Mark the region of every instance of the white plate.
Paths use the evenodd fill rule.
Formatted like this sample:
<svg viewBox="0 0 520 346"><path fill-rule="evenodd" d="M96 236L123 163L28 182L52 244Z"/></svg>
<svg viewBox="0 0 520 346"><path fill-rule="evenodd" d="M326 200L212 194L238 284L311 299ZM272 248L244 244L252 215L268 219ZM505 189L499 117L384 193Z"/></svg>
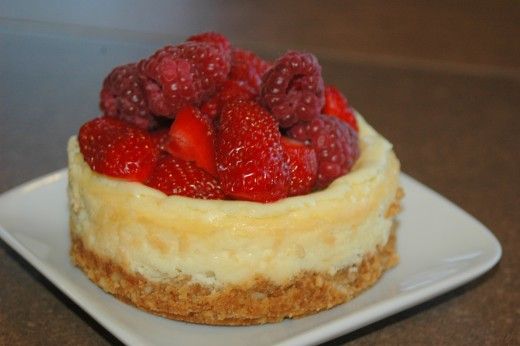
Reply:
<svg viewBox="0 0 520 346"><path fill-rule="evenodd" d="M66 196L67 170L61 170L30 182L0 195L0 236L12 247L68 296L123 342L135 345L164 345L169 344L188 345L240 345L246 343L250 345L293 345L316 344L347 333L441 294L465 283L489 270L501 257L501 246L489 230L465 212L441 196L406 175L402 174L402 184L406 192L398 230L398 248L401 258L400 264L385 274L375 286L349 303L312 316L270 325L246 327L216 327L191 324L164 319L144 312L120 302L94 285L76 268L72 266L68 256L69 244L67 203Z"/></svg>

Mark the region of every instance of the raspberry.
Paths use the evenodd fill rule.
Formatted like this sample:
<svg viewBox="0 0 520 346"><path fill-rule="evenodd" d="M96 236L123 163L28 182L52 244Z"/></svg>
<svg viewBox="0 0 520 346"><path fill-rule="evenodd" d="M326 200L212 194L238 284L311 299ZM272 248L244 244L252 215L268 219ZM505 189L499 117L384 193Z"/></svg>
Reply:
<svg viewBox="0 0 520 346"><path fill-rule="evenodd" d="M249 91L253 95L258 95L260 92L260 88L263 76L270 67L270 64L259 57L251 51L236 48L232 51L231 60L231 68L229 76L229 79L236 81L244 89Z"/></svg>
<svg viewBox="0 0 520 346"><path fill-rule="evenodd" d="M325 86L325 104L321 113L325 114L335 116L342 120L346 122L357 132L359 131L357 121L355 117L353 109L349 105L348 101L342 93L338 89L333 86Z"/></svg>
<svg viewBox="0 0 520 346"><path fill-rule="evenodd" d="M359 155L358 134L351 126L337 118L325 115L320 115L307 123L299 123L288 130L289 137L296 139L312 146L316 153L318 164L318 176L316 186L318 188L324 188L330 184L333 180L340 176L349 172Z"/></svg>
<svg viewBox="0 0 520 346"><path fill-rule="evenodd" d="M293 125L300 121L310 121L317 116L320 112L324 103L324 86L321 74L321 68L315 56L308 53L288 52L276 61L273 67L264 75L261 90L261 99L263 103L278 121L280 126L285 128Z"/></svg>
<svg viewBox="0 0 520 346"><path fill-rule="evenodd" d="M225 54L229 54L231 51L231 44L227 38L221 34L214 32L207 32L191 36L186 41L193 42L201 42L210 43L218 46Z"/></svg>
<svg viewBox="0 0 520 346"><path fill-rule="evenodd" d="M148 109L145 98L145 94L142 81L140 79L137 65L132 63L114 68L104 80L102 89L100 95L100 107L106 116L115 117L128 122L144 129L150 129L155 128L158 124L156 120Z"/></svg>
<svg viewBox="0 0 520 346"><path fill-rule="evenodd" d="M220 118L220 127L217 134L216 145L217 172L223 188L227 195L239 199L261 202L271 202L287 196L287 172L281 140L281 135L275 121L269 113L254 101L236 100L225 105Z"/></svg>
<svg viewBox="0 0 520 346"><path fill-rule="evenodd" d="M132 181L143 182L148 176L153 168L159 153L157 146L149 133L120 120L110 117L102 117L90 121L84 124L80 129L78 138L80 150L91 169L99 173Z"/></svg>
<svg viewBox="0 0 520 346"><path fill-rule="evenodd" d="M288 194L289 196L302 195L312 192L317 178L317 161L315 152L313 148L303 143L283 136L281 141L284 151L286 159L286 163L289 171L289 189Z"/></svg>
<svg viewBox="0 0 520 346"><path fill-rule="evenodd" d="M225 197L217 180L208 173L191 162L176 158L169 155L164 155L160 160L157 165L153 170L149 178L146 182L146 185L159 190L163 192L167 195L179 195L196 198L207 199L222 199Z"/></svg>
<svg viewBox="0 0 520 346"><path fill-rule="evenodd" d="M233 80L227 80L224 84L222 88L207 101L201 106L201 111L209 117L213 119L218 118L221 112L223 106L228 102L237 99L243 99L250 100L254 98L254 96L249 89L242 86L237 81Z"/></svg>
<svg viewBox="0 0 520 346"><path fill-rule="evenodd" d="M144 85L149 106L154 113L173 118L178 110L187 105L198 105L215 92L226 80L230 67L230 57L223 52L219 47L213 44L204 42L186 42L177 46L166 46L156 52L149 58L139 63L139 69L145 77Z"/></svg>

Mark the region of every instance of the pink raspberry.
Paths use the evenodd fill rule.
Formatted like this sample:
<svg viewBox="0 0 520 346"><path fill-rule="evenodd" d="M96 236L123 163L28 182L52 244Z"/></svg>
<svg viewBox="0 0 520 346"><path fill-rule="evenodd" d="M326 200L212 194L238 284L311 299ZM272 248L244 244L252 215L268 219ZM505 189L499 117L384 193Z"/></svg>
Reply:
<svg viewBox="0 0 520 346"><path fill-rule="evenodd" d="M231 68L229 76L229 79L238 82L239 85L253 95L258 95L260 92L262 77L271 66L268 62L262 59L252 52L250 51L236 48L232 51L231 60Z"/></svg>
<svg viewBox="0 0 520 346"><path fill-rule="evenodd" d="M143 84L139 76L137 65L133 63L115 67L105 79L100 94L100 107L104 115L120 119L144 129L151 129L157 127L157 121L149 110L147 106Z"/></svg>
<svg viewBox="0 0 520 346"><path fill-rule="evenodd" d="M318 175L316 185L318 189L324 188L330 184L336 178L349 172L360 154L357 132L347 123L335 117L320 114L309 122L296 124L288 130L288 136L310 145L314 148L318 163Z"/></svg>
<svg viewBox="0 0 520 346"><path fill-rule="evenodd" d="M231 50L231 44L227 38L221 34L214 32L206 32L204 33L197 34L189 37L186 41L197 42L202 42L214 44L216 45L227 54L230 54Z"/></svg>
<svg viewBox="0 0 520 346"><path fill-rule="evenodd" d="M149 58L139 63L139 69L145 77L144 83L148 104L152 112L168 117L173 118L178 110L187 105L199 105L216 91L226 81L230 68L230 57L223 52L217 45L205 42L186 42L177 46L166 46L156 52Z"/></svg>
<svg viewBox="0 0 520 346"><path fill-rule="evenodd" d="M273 115L278 121L280 126L286 128L291 126L300 121L310 121L316 117L320 112L324 103L324 83L321 74L321 68L315 56L311 54L291 51L282 56L275 62L273 67L264 75L261 90L261 99L264 105Z"/></svg>

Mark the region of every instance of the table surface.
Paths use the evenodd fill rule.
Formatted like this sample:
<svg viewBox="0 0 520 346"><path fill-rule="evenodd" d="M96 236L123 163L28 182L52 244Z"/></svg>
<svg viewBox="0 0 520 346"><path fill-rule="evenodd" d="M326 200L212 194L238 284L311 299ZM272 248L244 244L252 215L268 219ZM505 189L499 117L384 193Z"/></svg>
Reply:
<svg viewBox="0 0 520 346"><path fill-rule="evenodd" d="M80 5L63 4L53 0L42 6L35 2L0 1L0 193L25 181L66 166L65 143L84 121L99 114L97 106L100 83L112 67L146 56L165 43L178 42L192 33L214 30L224 33L236 44L254 50L266 58L274 58L289 48L314 52L319 58L326 81L341 88L355 107L362 112L371 124L394 144L404 171L459 205L491 229L503 246L503 256L498 265L481 277L444 295L329 342L330 345L415 344L520 344L519 214L520 194L520 3L477 1L467 4L446 1L426 2L327 1L323 2L281 1L247 2L182 1L124 2L86 2ZM73 303L7 245L0 240L0 344L64 344L93 345L118 343L117 339Z"/></svg>

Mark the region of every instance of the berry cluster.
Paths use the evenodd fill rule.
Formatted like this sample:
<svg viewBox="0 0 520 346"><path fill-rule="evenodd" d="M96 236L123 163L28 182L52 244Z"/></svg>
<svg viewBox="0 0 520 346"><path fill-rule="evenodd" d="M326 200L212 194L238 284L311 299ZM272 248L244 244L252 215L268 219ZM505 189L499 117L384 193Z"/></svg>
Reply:
<svg viewBox="0 0 520 346"><path fill-rule="evenodd" d="M346 99L337 88L324 84L319 63L313 54L290 51L272 63L262 59L252 52L232 46L225 36L210 32L189 37L186 42L161 48L149 57L138 62L117 67L105 78L100 96L100 105L103 115L84 124L80 129L78 138L81 151L88 165L96 172L110 176L146 184L167 194L207 199L235 199L262 202L272 202L288 196L303 195L328 186L334 179L349 172L359 156L358 129L356 118Z"/></svg>

